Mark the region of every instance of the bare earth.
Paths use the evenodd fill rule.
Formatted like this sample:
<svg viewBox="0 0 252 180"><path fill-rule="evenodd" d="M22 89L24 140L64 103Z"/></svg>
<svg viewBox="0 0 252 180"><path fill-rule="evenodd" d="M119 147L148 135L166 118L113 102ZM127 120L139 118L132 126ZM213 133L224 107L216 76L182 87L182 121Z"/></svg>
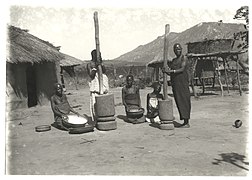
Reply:
<svg viewBox="0 0 252 180"><path fill-rule="evenodd" d="M183 176L187 175L208 176L246 176L248 173L249 163L247 150L249 125L248 118L249 113L248 106L248 92L245 92L241 97L237 91L232 91L229 95L225 91L225 96L215 95L202 96L198 99L192 98L191 128L187 129L181 129L175 128L174 135L171 135L171 131L163 130L153 127L149 123L137 124L135 125L124 122L125 113L121 101L121 88L110 89L114 95L117 120L117 130L109 131L98 131L82 134L69 134L65 131L61 131L52 127L51 131L37 133L35 130L36 126L45 124L50 125L53 121L53 115L49 104L46 106L40 106L24 110L12 111L9 115L6 123L9 133L7 134L6 169L6 174L53 175L151 175ZM81 105L81 107L75 108L78 112L90 115L89 108L89 93L88 89L82 89L78 90L68 90L72 95L67 95L69 101L72 106ZM146 94L153 91L149 88L140 91L142 99L142 106L146 108ZM243 121L241 128L236 128L232 126L237 118ZM178 112L174 102L174 119L179 122Z"/></svg>

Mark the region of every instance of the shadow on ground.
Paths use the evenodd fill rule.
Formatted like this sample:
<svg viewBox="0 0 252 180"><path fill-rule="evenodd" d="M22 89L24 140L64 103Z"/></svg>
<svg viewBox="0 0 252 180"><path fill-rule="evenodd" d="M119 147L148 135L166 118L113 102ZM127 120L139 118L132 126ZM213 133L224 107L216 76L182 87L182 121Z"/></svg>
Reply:
<svg viewBox="0 0 252 180"><path fill-rule="evenodd" d="M120 120L124 120L123 121L128 123L128 120L126 116L124 115L117 115L117 118L122 119Z"/></svg>
<svg viewBox="0 0 252 180"><path fill-rule="evenodd" d="M160 124L156 123L152 123L148 125L154 128L158 128L159 129L160 128ZM184 124L179 123L175 121L173 121L173 122L175 128L179 128Z"/></svg>
<svg viewBox="0 0 252 180"><path fill-rule="evenodd" d="M197 93L198 98L200 96L206 96L219 95L219 94L211 92L206 92L204 93ZM174 97L174 95L169 93L168 96L173 97ZM190 96L194 96L194 94L192 93L190 93Z"/></svg>
<svg viewBox="0 0 252 180"><path fill-rule="evenodd" d="M243 169L247 171L249 171L249 169L243 166L245 165L249 166L249 162L244 161L246 157L246 156L238 154L239 153L235 153L231 152L233 153L222 153L218 155L220 155L222 159L214 159L215 161L211 163L214 165L219 165L224 162L226 162L236 166L239 168Z"/></svg>

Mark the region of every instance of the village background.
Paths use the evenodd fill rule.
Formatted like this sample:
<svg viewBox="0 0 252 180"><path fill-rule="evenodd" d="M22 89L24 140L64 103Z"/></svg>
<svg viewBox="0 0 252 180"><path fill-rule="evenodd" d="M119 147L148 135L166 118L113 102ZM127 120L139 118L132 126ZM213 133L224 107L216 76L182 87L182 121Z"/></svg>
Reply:
<svg viewBox="0 0 252 180"><path fill-rule="evenodd" d="M162 53L163 39L163 31L161 34L146 43L140 44L131 50L116 58L108 59L106 50L101 49L104 64L107 68L107 73L111 90L115 95L115 102L118 109L121 106L120 91L125 82L125 78L127 74L132 73L135 77L142 90L142 98L145 99L147 93L151 91L150 85L153 80L153 68L147 67L148 63L154 59L155 59L156 55ZM85 56L85 58L78 58L70 53L63 52L67 58L66 58L65 64L70 63L74 68L74 76L73 71L65 69L63 73L64 80L68 96L72 104L79 107L80 104L83 104L80 110L85 114L89 109L83 106L88 106L87 99L78 103L78 98L88 96L88 80L86 70L86 65L91 57ZM225 20L219 19L215 22L200 22L191 26L180 32L172 33L170 34L171 38L170 45L178 41L183 44L183 52L186 53L187 49L186 43L201 40L207 38L203 35L201 36L200 32L207 34L209 39L220 38L233 38L233 32L237 31L242 27L238 26L234 26L229 23L225 23ZM249 88L248 85L249 76L245 74L240 66L239 67L241 75L241 85L243 93L242 101L239 100L239 88L237 84L236 67L235 63L229 63L229 77L230 94L226 94L226 91L224 91L227 98L234 97L233 102L238 102L242 104L246 113L241 116L245 119L248 115L247 96ZM17 125L11 126L16 130L19 135L25 136L24 131L15 129L19 128L18 123L22 123L29 122L29 114L33 116L35 114L40 110L48 115L47 106L43 106L36 109L31 109L25 112L15 111L11 114L9 114L9 119L21 119L17 121L11 121ZM217 86L215 88L211 88L212 82L212 75L207 82L209 85L206 90L206 94L201 96L202 100L213 97L214 101L220 93L220 89L218 86L218 82L216 82ZM13 171L13 173L24 174L28 173L35 174L48 174L42 169L39 171L29 171L25 172L26 167L20 171L17 169ZM197 94L201 95L202 90L202 86L196 86ZM225 80L224 71L222 68L221 75L222 82ZM170 57L174 57L174 55L171 48L169 48ZM243 137L246 137L248 131L243 129ZM28 129L35 125L38 120L30 124ZM86 48L85 51L89 53L93 48ZM223 174L227 176L229 172L227 169ZM221 172L217 173L213 171L212 174L222 175ZM130 170L128 175L137 173ZM122 171L115 171L114 173L123 174ZM196 171L191 171L192 175L197 175ZM48 119L41 122L49 123L50 119ZM56 46L60 46L64 49L61 44L56 43ZM247 174L242 172L236 172L242 175ZM19 162L24 162L24 159L21 158ZM120 108L117 112L123 113ZM51 42L50 39L45 38L45 40ZM244 126L247 127L247 125L246 119ZM78 92L82 92L82 94L78 96ZM244 142L246 147L246 140L241 140ZM104 170L100 174L106 174ZM206 171L201 173L206 175L207 175ZM61 135L54 132L56 136ZM226 33L229 29L231 33ZM94 40L94 35L90 38ZM102 46L107 46L107 42ZM65 172L58 171L58 173L63 173ZM16 137L17 133L12 135ZM22 141L21 142L20 146L23 146ZM95 173L92 170L90 174ZM240 8L239 4L236 9ZM234 18L230 15L230 19ZM102 21L101 17L98 21ZM119 38L116 42L120 42ZM75 43L77 47L79 43ZM137 132L140 128L136 128ZM90 11L92 15L93 10ZM104 41L100 40L102 44ZM51 170L49 174L53 173ZM22 122L22 117L24 118Z"/></svg>

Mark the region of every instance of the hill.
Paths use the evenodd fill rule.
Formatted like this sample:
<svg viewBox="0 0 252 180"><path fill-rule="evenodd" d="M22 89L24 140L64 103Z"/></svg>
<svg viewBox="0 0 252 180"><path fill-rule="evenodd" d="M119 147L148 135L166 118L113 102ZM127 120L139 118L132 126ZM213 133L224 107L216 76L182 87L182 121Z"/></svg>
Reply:
<svg viewBox="0 0 252 180"><path fill-rule="evenodd" d="M177 42L181 43L183 50L183 54L187 53L187 43L190 42L202 41L208 39L233 38L233 33L245 30L244 24L227 23L211 22L203 22L192 27L180 33L171 32L168 37L169 43L169 47L168 49L169 53L168 58L170 59L175 56L173 52L173 44ZM161 35L151 42L144 45L139 46L133 50L122 55L117 58L113 59L110 63L118 66L131 65L144 65L154 59L154 57L163 53L164 35Z"/></svg>

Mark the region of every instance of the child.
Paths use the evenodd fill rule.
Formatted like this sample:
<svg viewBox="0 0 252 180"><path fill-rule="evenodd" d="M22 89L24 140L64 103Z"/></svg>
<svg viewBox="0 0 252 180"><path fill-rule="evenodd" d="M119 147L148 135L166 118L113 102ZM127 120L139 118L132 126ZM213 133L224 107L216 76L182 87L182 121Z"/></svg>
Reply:
<svg viewBox="0 0 252 180"><path fill-rule="evenodd" d="M158 108L158 100L164 99L162 94L160 94L161 88L161 84L159 82L155 82L152 84L153 92L148 94L147 95L147 110L146 121L152 123L160 123Z"/></svg>

